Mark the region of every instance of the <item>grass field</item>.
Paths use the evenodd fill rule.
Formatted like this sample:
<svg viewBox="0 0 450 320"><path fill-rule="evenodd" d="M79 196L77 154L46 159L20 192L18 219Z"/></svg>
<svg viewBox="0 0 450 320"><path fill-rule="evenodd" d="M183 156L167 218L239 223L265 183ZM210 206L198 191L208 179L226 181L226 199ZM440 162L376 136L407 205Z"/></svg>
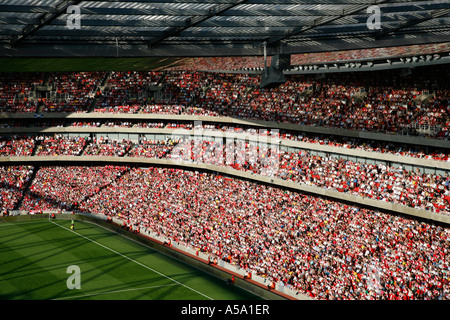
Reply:
<svg viewBox="0 0 450 320"><path fill-rule="evenodd" d="M6 58L2 57L0 60L0 72L50 72L54 71L63 72L94 71L153 71L175 65L182 59L174 58L154 58L150 57L130 58L99 58L95 57L75 58L11 58L13 57Z"/></svg>
<svg viewBox="0 0 450 320"><path fill-rule="evenodd" d="M77 221L75 230L70 230L70 222L66 220L51 221L43 219L26 222L12 222L0 224L0 299L5 300L41 300L60 299L81 300L85 299L102 300L255 300L260 298L238 287L226 285L224 279L219 279L143 245L93 224L86 222ZM79 266L81 289L69 289L68 280L73 274L66 269L73 265Z"/></svg>

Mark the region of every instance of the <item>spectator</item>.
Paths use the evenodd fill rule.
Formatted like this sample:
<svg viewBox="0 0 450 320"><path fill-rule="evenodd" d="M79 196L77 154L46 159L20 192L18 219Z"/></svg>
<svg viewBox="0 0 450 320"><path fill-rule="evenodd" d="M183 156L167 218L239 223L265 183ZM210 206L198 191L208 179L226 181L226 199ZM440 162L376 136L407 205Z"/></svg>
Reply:
<svg viewBox="0 0 450 320"><path fill-rule="evenodd" d="M179 243L204 251L261 276L265 276L289 287L319 299L439 299L448 298L448 250L444 243L450 238L449 229L411 219L395 216L319 198L210 174L170 169L141 169L135 168L82 204L84 210L116 217Z"/></svg>

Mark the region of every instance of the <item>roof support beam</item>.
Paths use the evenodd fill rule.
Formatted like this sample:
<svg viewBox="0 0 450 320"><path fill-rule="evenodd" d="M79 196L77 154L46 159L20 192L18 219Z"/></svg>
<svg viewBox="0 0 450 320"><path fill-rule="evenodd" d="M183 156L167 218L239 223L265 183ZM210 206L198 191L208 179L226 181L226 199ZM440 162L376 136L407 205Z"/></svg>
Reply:
<svg viewBox="0 0 450 320"><path fill-rule="evenodd" d="M403 29L408 28L421 23L425 22L429 20L434 19L450 14L450 2L448 5L449 8L445 9L437 9L433 11L423 13L426 15L412 19L399 24L396 26L392 28L386 28L383 30L378 31L375 36L375 39L379 39L389 34L399 31Z"/></svg>
<svg viewBox="0 0 450 320"><path fill-rule="evenodd" d="M384 3L389 0L381 0L379 1L372 1L372 4L357 5L351 8L352 9L343 10L343 13L341 15L326 17L325 16L318 19L314 26L310 26L306 27L302 26L295 28L285 36L281 37L271 37L266 40L268 45L273 45L289 37L300 34L313 29L317 27L325 25L329 23L347 16L355 14L363 10L365 10L371 5L376 5Z"/></svg>
<svg viewBox="0 0 450 320"><path fill-rule="evenodd" d="M249 0L237 0L232 3L226 4L219 4L209 10L209 15L203 16L195 16L187 19L186 26L180 27L174 27L169 30L164 36L152 39L148 43L148 49L152 48L156 44L170 37L175 36L181 32L197 25L211 18L211 17L219 15L229 10L234 7L244 3Z"/></svg>
<svg viewBox="0 0 450 320"><path fill-rule="evenodd" d="M357 4L361 4L365 2L370 6L371 0L291 0L290 2L293 4L305 5L324 4L342 5ZM204 4L206 3L219 4L232 4L234 0L165 0L164 3L171 3L169 4L179 3ZM252 0L251 3L254 4L267 4L271 5L278 4L286 4L286 0ZM161 0L111 0L107 2L128 2L151 3L161 3Z"/></svg>
<svg viewBox="0 0 450 320"><path fill-rule="evenodd" d="M32 24L28 25L23 29L22 34L13 37L11 41L11 46L14 46L21 42L44 26L50 23L62 14L66 12L67 8L72 5L75 5L83 1L64 1L58 4L53 12L44 13L39 19L38 24Z"/></svg>

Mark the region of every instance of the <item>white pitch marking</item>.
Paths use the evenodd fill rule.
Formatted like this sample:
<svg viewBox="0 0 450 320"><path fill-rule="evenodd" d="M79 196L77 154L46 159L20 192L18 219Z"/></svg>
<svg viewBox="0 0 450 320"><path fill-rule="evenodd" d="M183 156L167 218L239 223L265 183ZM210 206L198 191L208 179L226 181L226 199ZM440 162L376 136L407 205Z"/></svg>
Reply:
<svg viewBox="0 0 450 320"><path fill-rule="evenodd" d="M210 297L174 279L173 279L166 275L145 265L126 256L110 248L87 237L61 225L52 221L49 221L52 223L58 226L76 234L79 236L84 238L104 248L125 258L135 263L140 265L145 268L162 276L182 286L203 296L211 300L213 300L214 299Z"/></svg>

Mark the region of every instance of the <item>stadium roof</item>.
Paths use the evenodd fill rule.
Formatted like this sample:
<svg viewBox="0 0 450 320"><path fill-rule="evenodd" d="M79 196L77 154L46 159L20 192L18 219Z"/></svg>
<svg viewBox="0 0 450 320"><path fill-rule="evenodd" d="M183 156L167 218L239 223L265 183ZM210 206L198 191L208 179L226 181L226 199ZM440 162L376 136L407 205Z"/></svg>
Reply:
<svg viewBox="0 0 450 320"><path fill-rule="evenodd" d="M263 42L267 44L267 54L332 51L446 42L450 39L450 1L358 0L168 0L71 1L62 0L0 0L0 56L53 57L79 57L94 56L113 57L230 56L263 55ZM77 19L77 7L80 14Z"/></svg>

